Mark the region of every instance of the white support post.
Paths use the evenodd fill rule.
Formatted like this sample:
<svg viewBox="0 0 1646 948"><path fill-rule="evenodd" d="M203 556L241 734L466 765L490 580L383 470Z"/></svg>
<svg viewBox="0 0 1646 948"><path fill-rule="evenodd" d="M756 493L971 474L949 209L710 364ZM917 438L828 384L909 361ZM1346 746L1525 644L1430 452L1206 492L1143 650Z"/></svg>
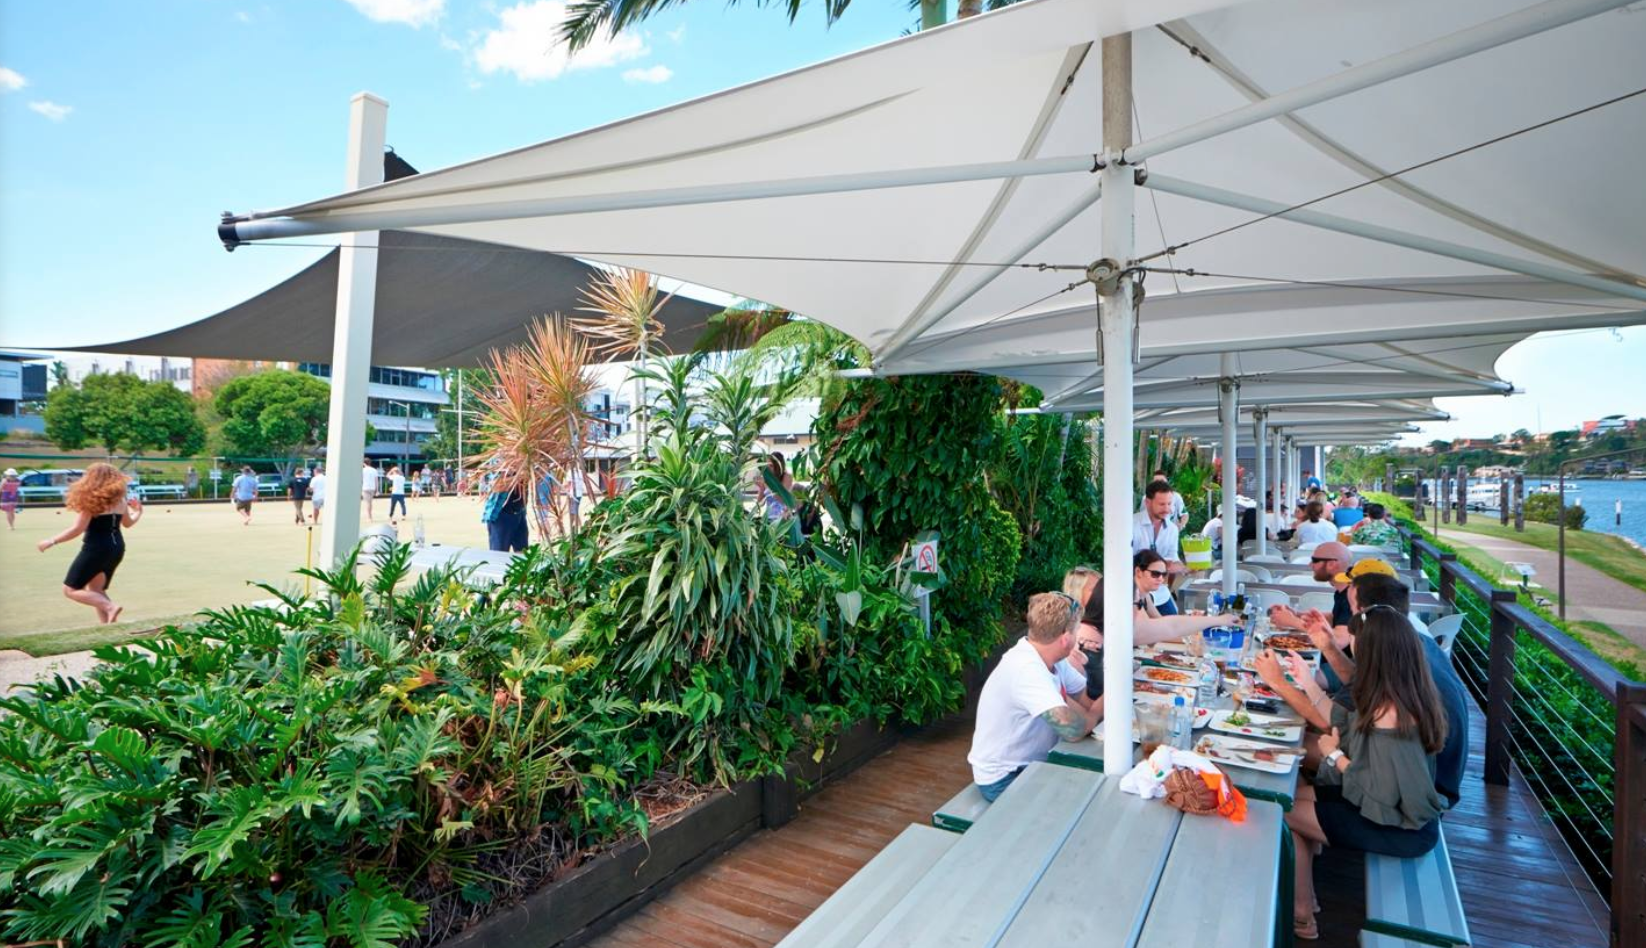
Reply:
<svg viewBox="0 0 1646 948"><path fill-rule="evenodd" d="M1279 515L1280 522L1283 526L1285 522L1285 515L1288 509L1285 498L1282 448L1283 434L1281 429L1277 428L1273 430L1273 447L1272 486L1275 512Z"/></svg>
<svg viewBox="0 0 1646 948"><path fill-rule="evenodd" d="M1254 499L1258 505L1257 518L1258 523L1255 540L1256 555L1266 555L1268 551L1266 536L1267 530L1268 503L1265 495L1267 487L1267 469L1266 458L1268 449L1267 426L1267 410L1260 407L1253 411L1254 423L1253 441L1254 445Z"/></svg>
<svg viewBox="0 0 1646 948"><path fill-rule="evenodd" d="M1104 582L1105 638L1103 678L1106 698L1103 724L1105 773L1118 776L1133 767L1132 720L1133 607L1131 528L1133 517L1133 405L1134 299L1130 280L1120 279L1110 293L1099 293L1099 347L1106 376L1103 439ZM1127 34L1102 39L1102 129L1104 149L1114 154L1131 143L1131 35ZM1102 170L1101 257L1126 266L1134 255L1134 168L1115 162Z"/></svg>
<svg viewBox="0 0 1646 948"><path fill-rule="evenodd" d="M1219 381L1220 407L1220 418L1222 425L1222 466L1221 485L1222 507L1222 588L1226 598L1234 595L1237 584L1238 544L1238 441L1239 381L1234 376L1234 356L1225 352L1221 357L1222 376Z"/></svg>
<svg viewBox="0 0 1646 948"><path fill-rule="evenodd" d="M345 234L340 251L326 455L328 509L322 522L321 565L333 569L358 543L368 384L371 358L378 256L378 232ZM351 99L348 152L347 187L354 190L383 182L387 102L364 91Z"/></svg>

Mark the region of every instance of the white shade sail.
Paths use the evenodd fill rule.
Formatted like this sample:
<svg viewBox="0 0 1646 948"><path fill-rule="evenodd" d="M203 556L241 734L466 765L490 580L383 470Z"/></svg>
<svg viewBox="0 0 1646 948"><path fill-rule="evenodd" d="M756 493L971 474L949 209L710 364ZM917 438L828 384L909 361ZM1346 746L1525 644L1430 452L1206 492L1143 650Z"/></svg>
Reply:
<svg viewBox="0 0 1646 948"><path fill-rule="evenodd" d="M1098 38L1132 30L1137 128L1143 144L1271 95L1359 69L1451 35L1478 36L1486 25L1534 6L1518 0L1364 3L1269 0L1224 6L1210 0L1037 0L649 115L478 161L282 210L230 229L244 238L283 232L265 223L336 231L398 226L621 263L775 304L829 323L868 343L894 369L978 367L1023 355L1092 351L1091 289L1062 292L1097 255ZM1593 282L1592 273L1621 277L1618 283L1581 289L1544 277L1528 282L1479 263L1278 219L1190 244L1257 215L1199 198L1230 192L1288 204L1305 201L1646 87L1646 17L1602 1L1538 4L1544 30L1314 105L1289 115L1153 154L1144 164L1152 185L1136 198L1138 248L1191 245L1147 264L1224 275L1149 274L1141 327L1147 350L1159 321L1172 344L1208 352L1229 341L1273 338L1279 325L1400 338L1403 326L1422 333L1429 302L1533 331L1623 310L1614 321L1637 321L1646 293L1646 189L1638 187L1635 157L1646 143L1646 96L1631 98L1314 205L1308 209ZM1254 278L1407 287L1406 291L1326 287L1294 304L1293 317L1241 307L1234 292L1195 312L1193 292L1249 286ZM939 356L923 343L1008 323L1033 352L958 344ZM1409 292L1477 281L1526 304ZM1020 321L1064 312L1069 338ZM975 166L1015 162L1020 178ZM987 266L1039 262L1072 270ZM1305 312L1337 313L1310 323Z"/></svg>
<svg viewBox="0 0 1646 948"><path fill-rule="evenodd" d="M1268 426L1290 430L1305 427L1337 426L1389 422L1410 423L1447 420L1451 417L1427 399L1400 399L1378 402L1319 402L1291 405L1275 405L1264 409ZM1217 411L1211 408L1188 408L1184 409L1146 409L1133 413L1136 427L1174 430L1215 427L1222 423ZM1254 407L1247 405L1240 408L1240 424L1244 433L1252 423Z"/></svg>

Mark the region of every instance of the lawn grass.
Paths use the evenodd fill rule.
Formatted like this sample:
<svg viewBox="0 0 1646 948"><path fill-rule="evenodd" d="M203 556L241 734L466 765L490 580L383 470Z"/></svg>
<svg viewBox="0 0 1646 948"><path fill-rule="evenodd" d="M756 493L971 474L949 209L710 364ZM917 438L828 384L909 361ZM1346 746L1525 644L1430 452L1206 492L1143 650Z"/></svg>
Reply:
<svg viewBox="0 0 1646 948"><path fill-rule="evenodd" d="M1646 556L1623 539L1614 535L1580 530L1567 530L1566 535L1566 553L1574 561L1582 563L1646 593ZM1550 524L1527 522L1524 534L1495 521L1472 518L1464 525L1448 524L1446 530L1480 534L1521 543L1548 551L1556 551L1559 547L1558 527Z"/></svg>
<svg viewBox="0 0 1646 948"><path fill-rule="evenodd" d="M58 654L140 636L161 625L201 610L271 598L269 592L249 582L264 581L278 588L302 591L302 579L292 574L310 558L309 530L295 525L289 502L263 501L254 506L252 526L243 526L229 503L150 504L138 525L126 531L127 555L109 589L113 600L125 607L124 623L114 627L95 626L92 610L62 597L62 582L79 541L40 553L34 548L38 541L70 526L73 516L61 508L25 507L19 512L13 532L0 525L0 564L4 564L5 606L0 611L0 648L17 648L36 656ZM485 526L479 520L481 502L478 498L411 499L411 514L423 516L429 542L462 546L486 546ZM375 524L385 522L387 498L377 499ZM312 535L314 555L318 556L319 528ZM410 525L401 523L401 538L411 538Z"/></svg>

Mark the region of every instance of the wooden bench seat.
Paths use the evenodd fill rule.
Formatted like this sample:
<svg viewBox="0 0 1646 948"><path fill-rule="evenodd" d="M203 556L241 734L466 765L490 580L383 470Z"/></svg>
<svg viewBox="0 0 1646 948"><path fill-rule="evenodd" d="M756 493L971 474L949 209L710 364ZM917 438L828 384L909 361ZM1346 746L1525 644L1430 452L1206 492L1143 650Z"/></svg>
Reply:
<svg viewBox="0 0 1646 948"><path fill-rule="evenodd" d="M932 814L932 825L937 828L963 834L987 809L990 804L983 797L980 789L974 782L969 784Z"/></svg>
<svg viewBox="0 0 1646 948"><path fill-rule="evenodd" d="M908 827L780 942L778 948L842 948L857 945L961 837L955 833L916 824Z"/></svg>
<svg viewBox="0 0 1646 948"><path fill-rule="evenodd" d="M1426 944L1394 936L1363 930L1359 936L1359 948L1429 948Z"/></svg>
<svg viewBox="0 0 1646 948"><path fill-rule="evenodd" d="M1470 944L1470 935L1443 833L1435 848L1423 857L1408 860L1369 853L1365 858L1367 929L1372 933L1390 935L1444 948Z"/></svg>

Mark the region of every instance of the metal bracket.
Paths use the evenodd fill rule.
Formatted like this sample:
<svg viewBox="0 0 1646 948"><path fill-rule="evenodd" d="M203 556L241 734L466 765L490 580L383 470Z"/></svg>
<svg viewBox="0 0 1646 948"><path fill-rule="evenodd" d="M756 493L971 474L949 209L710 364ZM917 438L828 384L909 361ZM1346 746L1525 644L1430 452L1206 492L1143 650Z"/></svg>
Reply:
<svg viewBox="0 0 1646 948"><path fill-rule="evenodd" d="M1113 295L1117 290L1120 279L1124 275L1124 271L1118 262L1110 258L1104 258L1094 262L1086 268L1085 275L1087 280L1096 286L1100 295Z"/></svg>

